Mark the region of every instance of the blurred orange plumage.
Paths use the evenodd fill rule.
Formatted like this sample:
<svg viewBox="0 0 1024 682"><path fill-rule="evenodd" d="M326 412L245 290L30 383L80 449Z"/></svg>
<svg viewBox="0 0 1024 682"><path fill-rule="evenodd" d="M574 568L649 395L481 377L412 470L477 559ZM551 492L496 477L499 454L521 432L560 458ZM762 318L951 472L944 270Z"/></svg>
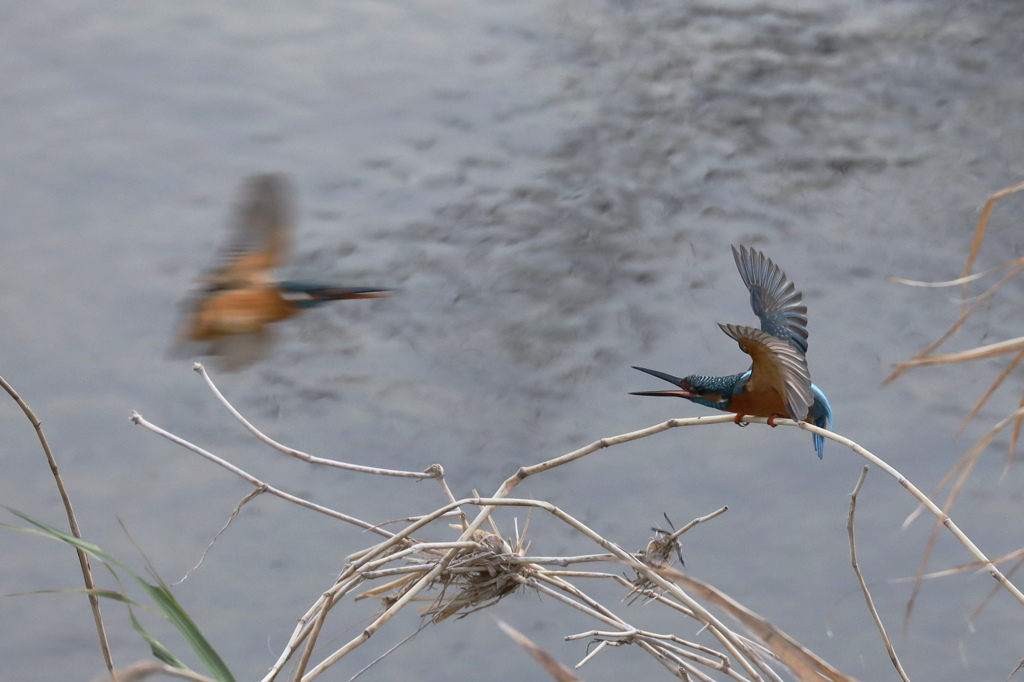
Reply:
<svg viewBox="0 0 1024 682"><path fill-rule="evenodd" d="M276 280L272 272L287 260L291 237L293 204L291 187L282 175L263 174L250 177L243 184L240 202L236 211L233 235L221 253L218 265L200 280L200 289L188 303L185 319L178 332L175 349L183 349L191 342L207 342L206 354L221 355L229 368L248 364L264 356L269 349L271 338L267 325L293 316L305 310L333 300L382 297L389 295L386 288L345 287L317 282Z"/></svg>

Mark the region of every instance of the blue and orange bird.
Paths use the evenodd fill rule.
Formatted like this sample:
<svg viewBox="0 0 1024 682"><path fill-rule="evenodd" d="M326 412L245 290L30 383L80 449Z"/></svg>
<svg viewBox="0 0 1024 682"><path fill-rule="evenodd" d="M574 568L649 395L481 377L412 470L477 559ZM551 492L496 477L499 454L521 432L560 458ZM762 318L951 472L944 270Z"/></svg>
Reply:
<svg viewBox="0 0 1024 682"><path fill-rule="evenodd" d="M175 345L180 348L189 342L206 342L206 354L221 355L226 368L235 368L255 361L266 355L272 340L268 325L330 301L388 296L388 289L349 287L306 281L277 281L272 272L285 264L291 242L293 202L290 186L282 175L263 174L250 177L244 183L234 218L233 234L221 252L218 264L200 280L199 290L187 305L187 312Z"/></svg>
<svg viewBox="0 0 1024 682"><path fill-rule="evenodd" d="M732 249L738 270L750 294L751 307L760 320L761 329L729 324L718 325L728 336L737 341L741 349L751 357L752 365L745 373L717 377L697 375L680 378L654 370L638 367L634 368L679 386L680 390L637 392L631 395L678 397L727 412L736 413L736 423L741 424L744 415L766 417L772 426L774 418L787 417L797 421L807 421L822 428L829 428L833 420L832 409L824 393L812 383L805 355L808 347L807 308L802 303L802 295L779 267L761 252L735 245ZM814 446L819 458L823 457L824 437L813 434Z"/></svg>

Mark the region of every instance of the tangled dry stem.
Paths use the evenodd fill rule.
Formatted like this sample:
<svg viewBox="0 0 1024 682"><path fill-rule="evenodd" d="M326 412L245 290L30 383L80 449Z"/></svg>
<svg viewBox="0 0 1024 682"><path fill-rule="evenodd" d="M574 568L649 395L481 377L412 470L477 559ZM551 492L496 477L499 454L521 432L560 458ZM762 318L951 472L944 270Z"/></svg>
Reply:
<svg viewBox="0 0 1024 682"><path fill-rule="evenodd" d="M671 567L681 558L679 537L698 523L709 521L727 510L723 507L672 532L658 529L645 549L628 552L560 508L544 501L514 498L509 495L526 478L575 461L601 449L679 427L732 423L732 415L671 420L648 428L600 440L559 457L522 468L509 477L491 497L453 498L438 464L425 469L433 475L406 476L439 480L446 502L427 515L409 518L397 532L279 491L220 458L134 415L132 420L277 495L382 536L381 541L350 555L338 576L300 618L287 644L263 680L277 680L289 662L293 662L291 680L313 680L365 642L411 602L429 602L420 612L432 624L469 615L521 590L533 590L595 619L602 629L565 637L593 639L599 644L576 666L582 666L610 647L630 644L643 649L678 679L711 681L715 676L748 681L782 680L775 668L782 665L795 680L843 680L847 678L763 619L708 585ZM526 528L506 540L493 519L494 510L504 507L543 511L603 549L603 553L571 557L530 556ZM699 623L710 642L697 643L670 633L652 632L636 626L583 590L576 579L586 577L620 584L627 602L642 596ZM853 441L813 425L780 419L775 424L809 430L848 447L896 479L948 528L1007 591L1024 604L1024 596L937 506L891 466ZM333 610L349 600L379 598L382 610L362 632L314 664L314 650ZM457 536L446 542L429 542L416 535L454 517ZM709 609L714 608L740 621L753 636L751 640L726 626ZM272 443L247 421L242 423L265 442ZM200 366L196 369L213 389L213 382ZM218 400L229 406L221 392L213 391ZM624 567L634 575L628 579L620 574ZM320 459L307 456L305 461L323 463ZM766 423L766 419L750 418L751 422ZM276 450L291 450L273 443ZM466 512L475 506L475 516Z"/></svg>

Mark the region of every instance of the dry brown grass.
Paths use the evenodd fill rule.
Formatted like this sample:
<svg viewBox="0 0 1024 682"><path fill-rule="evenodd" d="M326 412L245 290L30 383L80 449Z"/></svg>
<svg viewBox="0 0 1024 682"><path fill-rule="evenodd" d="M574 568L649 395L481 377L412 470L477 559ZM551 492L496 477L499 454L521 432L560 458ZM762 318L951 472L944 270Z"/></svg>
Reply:
<svg viewBox="0 0 1024 682"><path fill-rule="evenodd" d="M1024 190L1024 183L1019 183L994 193L985 200L960 278L951 281L929 283L890 278L897 282L914 286L944 287L949 286L962 286L961 312L946 332L911 359L898 363L895 370L882 384L888 384L913 368L963 363L1006 355L1013 355L966 417L956 433L962 431L977 415L990 398L1005 381L1024 358L1024 336L1009 339L961 351L936 354L937 349L948 340L974 315L1008 283L1024 271L1024 259L1011 260L983 273L972 273L974 264L982 247L994 206L998 200ZM1004 476L1014 458L1024 418L1024 394L1015 409L989 429L953 466L936 487L931 496L936 497L949 485L949 491L942 508L947 514L952 508L979 459L997 435L1012 424L1011 437L1003 472ZM938 520L933 529L918 569L913 591L905 611L904 626L908 624L940 530ZM969 287L972 282L1003 270L1008 271L972 302L968 305ZM907 524L915 517L916 513L908 519ZM1016 571L1018 563L1009 572Z"/></svg>

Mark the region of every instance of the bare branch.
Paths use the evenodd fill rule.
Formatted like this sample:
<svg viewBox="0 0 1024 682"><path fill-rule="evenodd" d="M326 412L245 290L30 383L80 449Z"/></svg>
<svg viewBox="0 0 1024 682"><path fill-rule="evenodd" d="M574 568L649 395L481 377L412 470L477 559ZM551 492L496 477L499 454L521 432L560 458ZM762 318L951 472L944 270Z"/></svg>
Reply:
<svg viewBox="0 0 1024 682"><path fill-rule="evenodd" d="M145 428L217 464L245 480L255 487L286 500L310 509L384 536L390 537L393 535L376 525L308 501L280 490L258 479L240 468L205 450L147 421L137 412L133 412L130 418L132 422Z"/></svg>
<svg viewBox="0 0 1024 682"><path fill-rule="evenodd" d="M334 467L361 473L410 478L421 480L428 478L440 478L444 474L439 465L434 465L421 472L415 472L396 470L352 464L335 460L316 457L302 451L284 445L265 435L243 416L226 398L220 391L206 371L202 363L196 362L193 367L194 371L200 375L216 398L223 404L232 416L257 438L269 446L287 455L312 464Z"/></svg>

